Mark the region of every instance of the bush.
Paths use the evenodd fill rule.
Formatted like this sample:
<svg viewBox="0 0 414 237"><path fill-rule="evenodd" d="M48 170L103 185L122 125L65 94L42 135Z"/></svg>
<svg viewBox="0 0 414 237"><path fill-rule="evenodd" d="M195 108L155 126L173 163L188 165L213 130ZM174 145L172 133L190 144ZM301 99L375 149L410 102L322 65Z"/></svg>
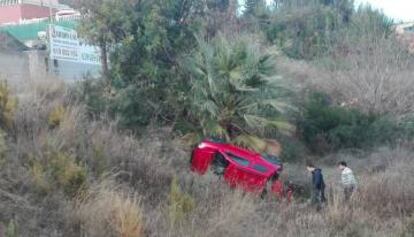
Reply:
<svg viewBox="0 0 414 237"><path fill-rule="evenodd" d="M412 218L409 218L403 229L401 235L400 233L400 237L407 237L414 236L414 216L410 217Z"/></svg>
<svg viewBox="0 0 414 237"><path fill-rule="evenodd" d="M65 193L70 196L74 196L79 189L85 184L86 178L86 172L84 168L79 165L75 162L74 158L64 153L58 152L54 153L50 162L50 167L53 180L57 181L57 184L62 187Z"/></svg>
<svg viewBox="0 0 414 237"><path fill-rule="evenodd" d="M17 103L17 99L10 96L10 91L6 81L1 81L0 84L0 126L4 128L4 129L8 129L12 127L15 111L16 111Z"/></svg>
<svg viewBox="0 0 414 237"><path fill-rule="evenodd" d="M7 135L4 131L0 129L0 167L2 167L6 162L6 153L8 148L7 146L6 139L6 135Z"/></svg>
<svg viewBox="0 0 414 237"><path fill-rule="evenodd" d="M50 127L56 127L60 125L65 116L66 110L62 105L60 105L55 107L54 107L50 113L48 117L48 123Z"/></svg>
<svg viewBox="0 0 414 237"><path fill-rule="evenodd" d="M19 236L18 233L15 221L14 220L10 220L10 221L6 228L5 236L8 237L15 237Z"/></svg>
<svg viewBox="0 0 414 237"><path fill-rule="evenodd" d="M98 237L112 236L127 237L137 237L144 236L144 222L139 199L136 194L130 195L109 183L105 181L87 191L86 195L78 196L75 211L75 218L77 222L80 222L81 227L81 231L85 236Z"/></svg>
<svg viewBox="0 0 414 237"><path fill-rule="evenodd" d="M171 224L171 225L175 225L181 221L194 209L195 205L193 198L188 194L181 191L181 190L177 182L177 179L173 178L171 185L171 188L169 196L169 209L168 207L169 215L169 220Z"/></svg>
<svg viewBox="0 0 414 237"><path fill-rule="evenodd" d="M113 91L108 92L109 89L107 87L104 80L102 79L97 80L89 78L77 84L73 87L71 92L76 99L82 102L86 105L88 116L93 117L97 117L102 113L107 112L113 103L112 98Z"/></svg>
<svg viewBox="0 0 414 237"><path fill-rule="evenodd" d="M304 107L304 113L298 125L302 138L309 148L314 152L324 152L347 148L364 148L387 143L393 143L400 135L401 128L394 122L386 117L382 117L372 114L367 115L355 109L350 109L342 107L331 105L329 97L320 93L312 94Z"/></svg>
<svg viewBox="0 0 414 237"><path fill-rule="evenodd" d="M31 170L32 178L37 191L41 194L46 194L51 191L59 189L62 189L67 196L72 197L84 186L86 179L86 173L85 169L81 166L77 164L73 157L65 153L59 152L51 152L48 154L43 154L46 156L45 159L38 160L34 160L32 163Z"/></svg>

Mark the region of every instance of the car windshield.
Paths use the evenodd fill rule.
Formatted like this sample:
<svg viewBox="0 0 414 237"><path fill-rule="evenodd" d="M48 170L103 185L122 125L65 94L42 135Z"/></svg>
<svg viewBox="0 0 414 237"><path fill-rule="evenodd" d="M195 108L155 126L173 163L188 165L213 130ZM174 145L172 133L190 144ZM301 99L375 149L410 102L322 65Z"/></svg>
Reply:
<svg viewBox="0 0 414 237"><path fill-rule="evenodd" d="M278 157L267 154L263 154L262 157L269 162L276 165L281 165L282 162L278 159Z"/></svg>
<svg viewBox="0 0 414 237"><path fill-rule="evenodd" d="M235 155L231 153L227 153L227 154L230 158L233 161L240 165L245 167L249 166L249 161L241 157Z"/></svg>

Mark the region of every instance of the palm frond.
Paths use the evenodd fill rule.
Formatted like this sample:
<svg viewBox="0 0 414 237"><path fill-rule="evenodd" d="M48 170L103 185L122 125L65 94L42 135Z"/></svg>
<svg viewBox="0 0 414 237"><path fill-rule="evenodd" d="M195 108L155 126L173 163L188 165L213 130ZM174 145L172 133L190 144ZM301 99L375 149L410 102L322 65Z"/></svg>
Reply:
<svg viewBox="0 0 414 237"><path fill-rule="evenodd" d="M292 124L286 121L282 120L269 120L267 121L269 126L277 128L280 132L286 135L291 135L296 129L296 127Z"/></svg>
<svg viewBox="0 0 414 237"><path fill-rule="evenodd" d="M242 134L237 137L236 141L245 146L254 147L255 150L264 146L263 140L252 134L265 134L266 129L271 128L283 132L293 131L294 127L284 120L271 118L271 115L280 115L288 111L291 107L286 100L284 84L275 74L275 61L273 56L262 51L253 40L237 39L231 41L221 35L208 42L204 41L201 37L197 38L200 47L188 60L186 67L191 75L191 89L188 103L192 109L191 113L202 129L205 136L220 136L229 139L228 129L234 126L240 128Z"/></svg>
<svg viewBox="0 0 414 237"><path fill-rule="evenodd" d="M216 120L210 119L202 122L203 132L205 136L212 136L225 138L228 142L230 140L226 129L221 126Z"/></svg>
<svg viewBox="0 0 414 237"><path fill-rule="evenodd" d="M245 118L246 122L251 128L264 129L268 127L276 128L277 130L286 134L290 134L291 133L295 130L295 126L288 122L283 120L270 120L266 118L254 115L246 115L248 114L244 115L244 120Z"/></svg>
<svg viewBox="0 0 414 237"><path fill-rule="evenodd" d="M203 134L199 132L190 132L181 137L180 140L181 143L186 146L191 147L197 144L202 141L203 137Z"/></svg>
<svg viewBox="0 0 414 237"><path fill-rule="evenodd" d="M276 99L266 99L259 102L263 105L268 105L275 109L277 111L283 113L287 112L287 110L295 110L295 108L290 104L286 102Z"/></svg>
<svg viewBox="0 0 414 237"><path fill-rule="evenodd" d="M210 100L206 100L205 102L204 100L202 104L200 104L201 110L201 111L209 113L211 117L215 118L217 117L219 113L219 109L216 104L212 101Z"/></svg>
<svg viewBox="0 0 414 237"><path fill-rule="evenodd" d="M232 142L237 145L243 147L253 150L257 152L263 152L266 148L267 144L265 140L255 136L246 134L242 134L233 139L233 141Z"/></svg>

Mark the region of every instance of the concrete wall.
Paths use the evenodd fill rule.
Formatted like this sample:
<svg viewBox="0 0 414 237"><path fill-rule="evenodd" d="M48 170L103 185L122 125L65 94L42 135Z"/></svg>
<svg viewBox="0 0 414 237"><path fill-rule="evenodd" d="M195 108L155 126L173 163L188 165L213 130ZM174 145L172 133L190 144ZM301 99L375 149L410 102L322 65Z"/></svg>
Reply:
<svg viewBox="0 0 414 237"><path fill-rule="evenodd" d="M0 79L6 79L12 82L21 83L26 80L31 78L30 77L29 64L28 59L26 54L22 52L18 53L13 52L13 53L0 52Z"/></svg>
<svg viewBox="0 0 414 237"><path fill-rule="evenodd" d="M61 61L55 61L49 59L46 51L26 51L24 52L15 52L11 53L5 52L0 52L0 79L6 79L10 82L15 83L24 83L30 80L37 80L49 76L56 77L68 82L84 79L85 75L99 76L100 66Z"/></svg>
<svg viewBox="0 0 414 237"><path fill-rule="evenodd" d="M57 60L59 61L52 60L48 60L48 71L50 75L53 75L58 77L64 80L69 82L70 81L82 80L87 76L98 77L101 69L101 67L99 66L87 64L83 64L66 61Z"/></svg>

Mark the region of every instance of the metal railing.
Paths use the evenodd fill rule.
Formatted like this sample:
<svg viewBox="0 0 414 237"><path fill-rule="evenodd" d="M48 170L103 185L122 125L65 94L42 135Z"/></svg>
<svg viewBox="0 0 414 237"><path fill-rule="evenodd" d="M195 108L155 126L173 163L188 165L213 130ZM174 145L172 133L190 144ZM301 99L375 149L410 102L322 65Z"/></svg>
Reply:
<svg viewBox="0 0 414 237"><path fill-rule="evenodd" d="M51 7L58 7L59 5L60 4L56 2L58 1L50 0L0 0L0 7L3 6L9 6L23 4L27 4L40 6Z"/></svg>
<svg viewBox="0 0 414 237"><path fill-rule="evenodd" d="M17 5L21 3L21 0L0 0L0 6L6 6Z"/></svg>

